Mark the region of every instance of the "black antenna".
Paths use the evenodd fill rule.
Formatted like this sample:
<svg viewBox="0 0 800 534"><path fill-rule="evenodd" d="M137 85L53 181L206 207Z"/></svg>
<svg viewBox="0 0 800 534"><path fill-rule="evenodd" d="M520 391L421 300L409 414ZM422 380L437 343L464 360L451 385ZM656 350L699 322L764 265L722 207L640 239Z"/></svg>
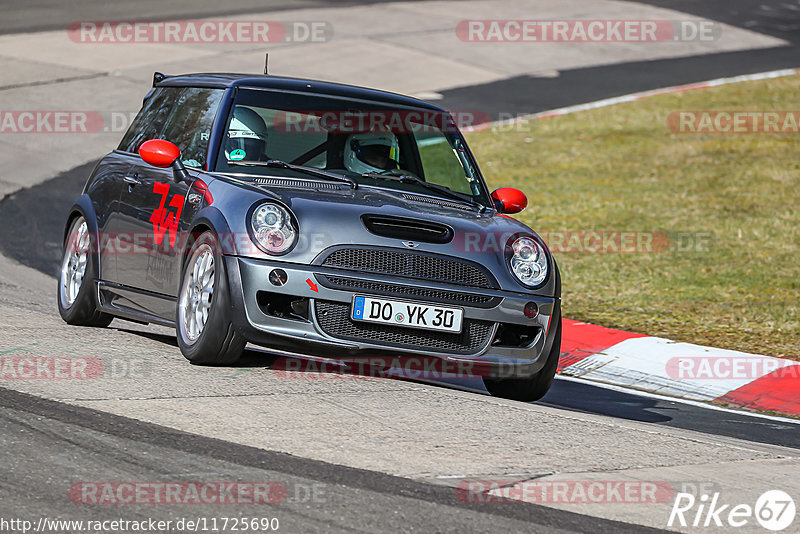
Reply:
<svg viewBox="0 0 800 534"><path fill-rule="evenodd" d="M268 75L268 61L269 55L268 51L265 55L265 56L264 75Z"/></svg>

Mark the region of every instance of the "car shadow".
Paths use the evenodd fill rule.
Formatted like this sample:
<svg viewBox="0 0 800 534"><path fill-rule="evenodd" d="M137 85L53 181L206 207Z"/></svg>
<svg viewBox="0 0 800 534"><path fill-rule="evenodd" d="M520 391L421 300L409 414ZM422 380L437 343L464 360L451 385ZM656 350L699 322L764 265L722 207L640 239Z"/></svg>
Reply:
<svg viewBox="0 0 800 534"><path fill-rule="evenodd" d="M234 364L227 366L233 369L264 368L289 376L309 378L340 374L359 379L369 378L406 381L471 392L477 394L488 395L480 376L471 376L424 378L399 375L386 366L361 365L335 359L317 358L278 352L258 347L248 346L239 360ZM663 423L673 420L670 416L660 412L670 409L655 399L612 390L585 383L556 379L547 395L537 403L551 407L650 423ZM118 331L140 336L177 348L176 336L120 327L116 327Z"/></svg>
<svg viewBox="0 0 800 534"><path fill-rule="evenodd" d="M659 411L675 409L666 407L659 400L600 387L587 383L556 379L547 394L538 403L558 408L643 422L656 423L670 422L673 418ZM652 411L657 408L658 412Z"/></svg>
<svg viewBox="0 0 800 534"><path fill-rule="evenodd" d="M177 340L174 335L163 334L152 332L147 332L118 326L111 326L110 329L142 337L174 347L178 348ZM115 323L121 320L119 319L115 319Z"/></svg>

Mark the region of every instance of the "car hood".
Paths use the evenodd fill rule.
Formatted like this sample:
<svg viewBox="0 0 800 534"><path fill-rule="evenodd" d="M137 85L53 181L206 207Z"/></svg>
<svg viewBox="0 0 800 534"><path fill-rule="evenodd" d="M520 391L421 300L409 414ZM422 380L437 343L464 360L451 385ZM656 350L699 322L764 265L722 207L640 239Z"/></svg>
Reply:
<svg viewBox="0 0 800 534"><path fill-rule="evenodd" d="M516 220L487 209L484 214L466 205L431 195L412 193L362 185L357 189L343 188L336 184L325 185L323 189L279 187L237 183L237 193L231 193L230 186L222 188L217 180L213 187L216 208L222 210L232 231L247 232L246 212L258 202L269 199L285 204L296 217L300 232L298 243L289 253L278 257L266 255L254 247L240 249L238 253L243 256L306 264L314 263L326 249L337 246L394 248L452 256L480 264L489 269L504 290L526 291L510 274L507 267L505 251L510 239L519 234L538 236L531 228ZM403 239L378 235L368 230L361 217L365 215L404 218L445 225L453 230L453 239L446 243L432 243L419 239Z"/></svg>

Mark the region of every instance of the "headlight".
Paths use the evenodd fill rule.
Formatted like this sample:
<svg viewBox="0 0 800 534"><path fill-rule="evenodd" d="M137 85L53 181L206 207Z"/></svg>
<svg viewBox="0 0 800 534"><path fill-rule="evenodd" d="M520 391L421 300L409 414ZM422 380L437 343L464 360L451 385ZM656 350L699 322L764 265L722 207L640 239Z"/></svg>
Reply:
<svg viewBox="0 0 800 534"><path fill-rule="evenodd" d="M547 275L547 258L543 249L534 239L527 237L520 237L514 241L512 246L513 254L510 261L510 267L512 272L519 281L525 285L533 287L543 283Z"/></svg>
<svg viewBox="0 0 800 534"><path fill-rule="evenodd" d="M290 249L294 244L297 238L297 234L289 211L279 205L272 203L264 203L254 210L250 220L253 239L263 250L271 254L280 254Z"/></svg>

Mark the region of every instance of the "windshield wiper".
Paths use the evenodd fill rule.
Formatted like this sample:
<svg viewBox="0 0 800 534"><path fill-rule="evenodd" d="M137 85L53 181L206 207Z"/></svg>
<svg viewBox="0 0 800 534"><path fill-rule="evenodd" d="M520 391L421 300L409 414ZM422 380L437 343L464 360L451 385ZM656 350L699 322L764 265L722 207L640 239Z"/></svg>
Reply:
<svg viewBox="0 0 800 534"><path fill-rule="evenodd" d="M228 165L235 166L254 166L274 168L280 168L292 170L305 173L312 176L340 182L347 183L354 189L358 189L358 184L354 179L347 176L328 172L312 167L297 165L275 159L271 159L266 161L247 161L243 160L237 161L227 161Z"/></svg>
<svg viewBox="0 0 800 534"><path fill-rule="evenodd" d="M363 177L389 180L398 182L418 185L424 188L438 193L451 199L465 203L477 208L483 209L485 207L472 200L465 198L460 194L444 186L424 181L418 177L407 174L400 174L396 175L384 174L373 172L368 172L361 175Z"/></svg>

